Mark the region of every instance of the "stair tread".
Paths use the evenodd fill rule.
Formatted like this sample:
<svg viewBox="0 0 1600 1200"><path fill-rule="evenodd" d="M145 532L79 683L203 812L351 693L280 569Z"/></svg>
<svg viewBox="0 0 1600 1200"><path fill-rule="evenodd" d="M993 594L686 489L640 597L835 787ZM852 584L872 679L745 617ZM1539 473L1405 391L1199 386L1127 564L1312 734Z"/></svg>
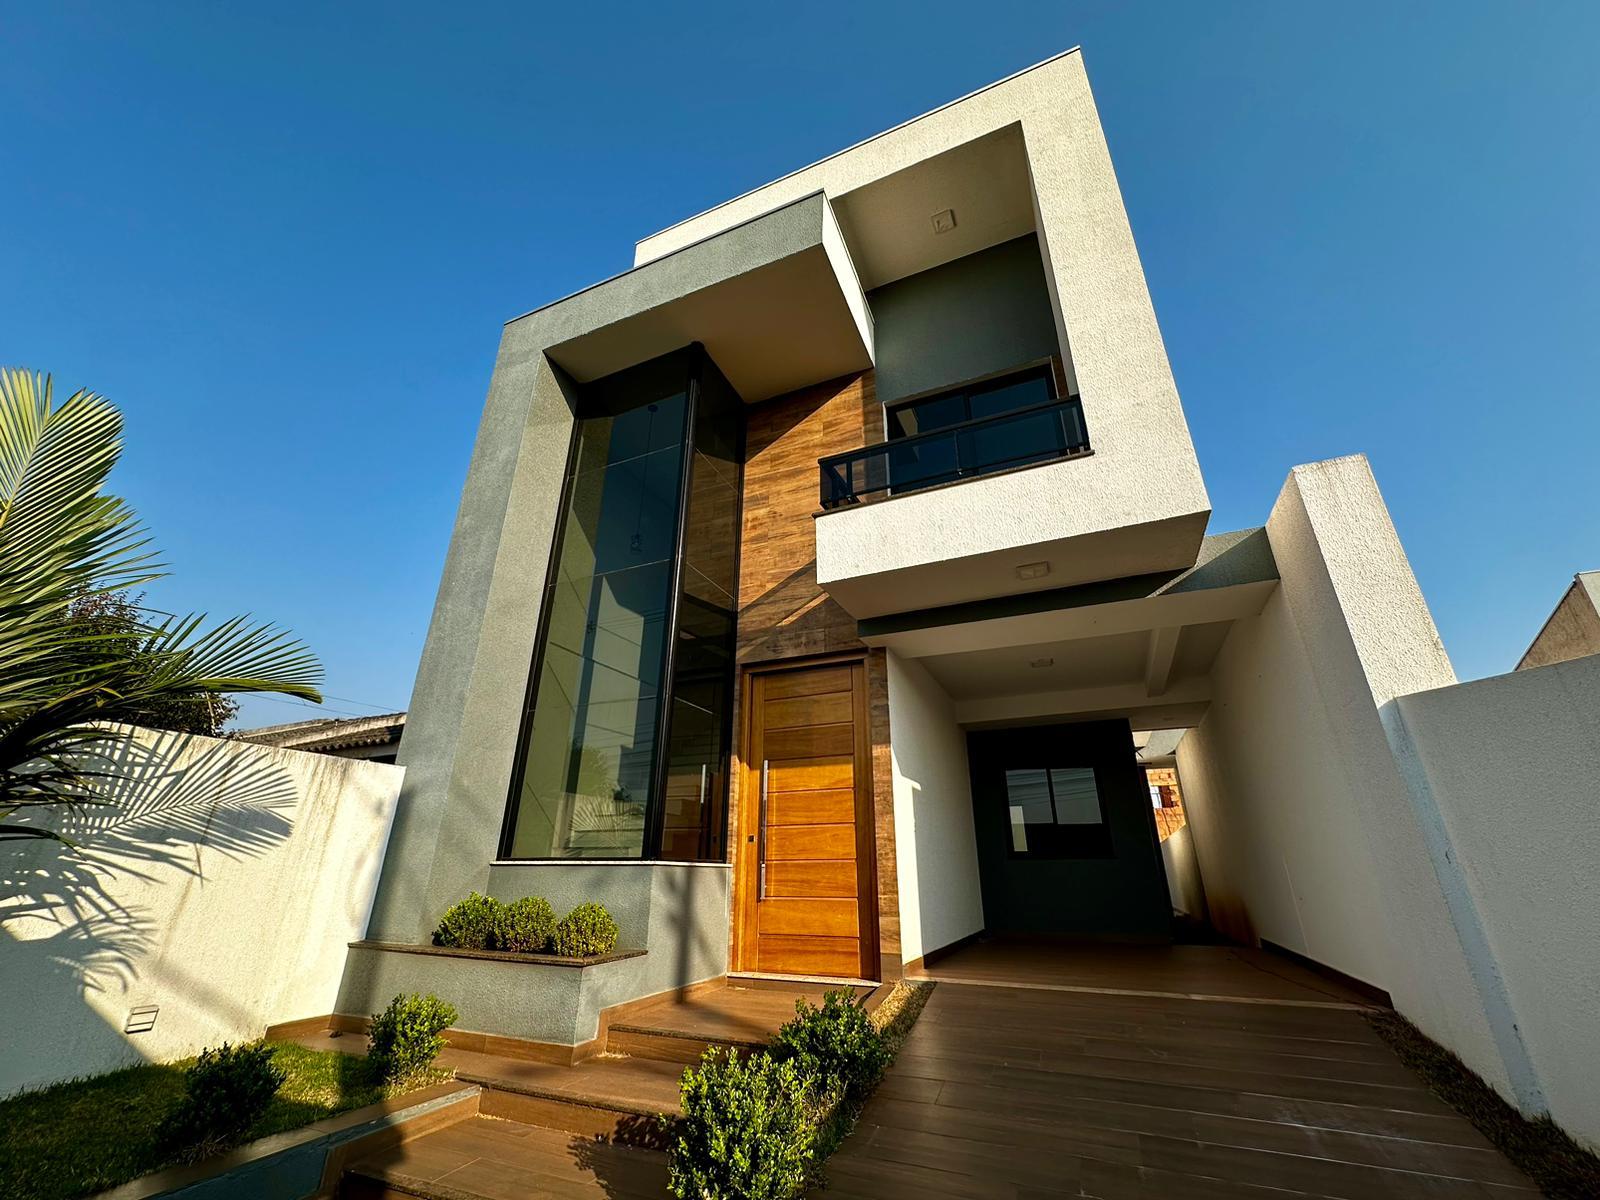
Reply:
<svg viewBox="0 0 1600 1200"><path fill-rule="evenodd" d="M506 1090L567 1100L638 1114L679 1113L679 1084L683 1069L682 1065L641 1058L604 1055L567 1066L460 1051L455 1067L458 1078Z"/></svg>
<svg viewBox="0 0 1600 1200"><path fill-rule="evenodd" d="M666 1157L657 1151L596 1141L568 1133L484 1117L475 1117L367 1157L351 1165L345 1174L382 1182L407 1193L436 1200L499 1200L513 1196L607 1196L616 1198L659 1197L665 1190Z"/></svg>

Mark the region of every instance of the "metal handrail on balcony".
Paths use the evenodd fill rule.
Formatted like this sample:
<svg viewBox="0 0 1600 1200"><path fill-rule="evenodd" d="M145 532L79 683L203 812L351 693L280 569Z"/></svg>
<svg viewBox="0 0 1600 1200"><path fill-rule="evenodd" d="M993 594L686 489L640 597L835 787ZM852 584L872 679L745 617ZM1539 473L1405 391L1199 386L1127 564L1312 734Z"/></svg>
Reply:
<svg viewBox="0 0 1600 1200"><path fill-rule="evenodd" d="M825 511L860 502L870 496L906 494L965 479L1086 454L1091 451L1079 398L1070 398L973 420L820 459L821 505Z"/></svg>

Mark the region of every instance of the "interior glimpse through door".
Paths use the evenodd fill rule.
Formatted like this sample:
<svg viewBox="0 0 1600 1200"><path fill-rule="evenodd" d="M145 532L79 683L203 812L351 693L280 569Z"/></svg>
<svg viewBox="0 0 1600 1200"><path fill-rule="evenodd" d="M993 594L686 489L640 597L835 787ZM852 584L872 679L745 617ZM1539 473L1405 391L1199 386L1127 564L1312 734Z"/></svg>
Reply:
<svg viewBox="0 0 1600 1200"><path fill-rule="evenodd" d="M858 661L749 675L745 692L747 739L738 868L739 926L738 969L775 974L871 979L877 975L869 743L864 665Z"/></svg>

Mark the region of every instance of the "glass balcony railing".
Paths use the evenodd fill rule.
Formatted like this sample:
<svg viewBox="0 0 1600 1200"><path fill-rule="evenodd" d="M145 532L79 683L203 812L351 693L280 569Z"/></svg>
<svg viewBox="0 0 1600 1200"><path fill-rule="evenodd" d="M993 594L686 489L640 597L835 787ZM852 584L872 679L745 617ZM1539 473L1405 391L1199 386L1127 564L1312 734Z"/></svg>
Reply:
<svg viewBox="0 0 1600 1200"><path fill-rule="evenodd" d="M961 423L820 459L821 508L829 510L873 499L910 493L976 477L1086 454L1091 452L1079 398L1071 398Z"/></svg>

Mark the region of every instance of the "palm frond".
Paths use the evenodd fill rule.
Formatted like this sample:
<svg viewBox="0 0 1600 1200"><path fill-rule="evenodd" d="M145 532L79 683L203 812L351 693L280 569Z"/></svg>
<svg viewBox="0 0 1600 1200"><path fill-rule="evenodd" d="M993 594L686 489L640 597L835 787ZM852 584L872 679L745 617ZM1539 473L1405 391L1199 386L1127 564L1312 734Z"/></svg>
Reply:
<svg viewBox="0 0 1600 1200"><path fill-rule="evenodd" d="M116 776L115 756L106 752L128 738L125 727L165 702L216 693L274 692L318 702L321 667L306 646L283 629L238 617L207 629L204 616L166 618L107 631L83 627L68 618L74 600L137 586L162 576L146 536L125 502L102 491L122 448L122 417L102 396L81 389L57 406L50 376L0 368L0 840L44 837L65 840L27 815L50 806L76 808L100 802L103 781Z"/></svg>

